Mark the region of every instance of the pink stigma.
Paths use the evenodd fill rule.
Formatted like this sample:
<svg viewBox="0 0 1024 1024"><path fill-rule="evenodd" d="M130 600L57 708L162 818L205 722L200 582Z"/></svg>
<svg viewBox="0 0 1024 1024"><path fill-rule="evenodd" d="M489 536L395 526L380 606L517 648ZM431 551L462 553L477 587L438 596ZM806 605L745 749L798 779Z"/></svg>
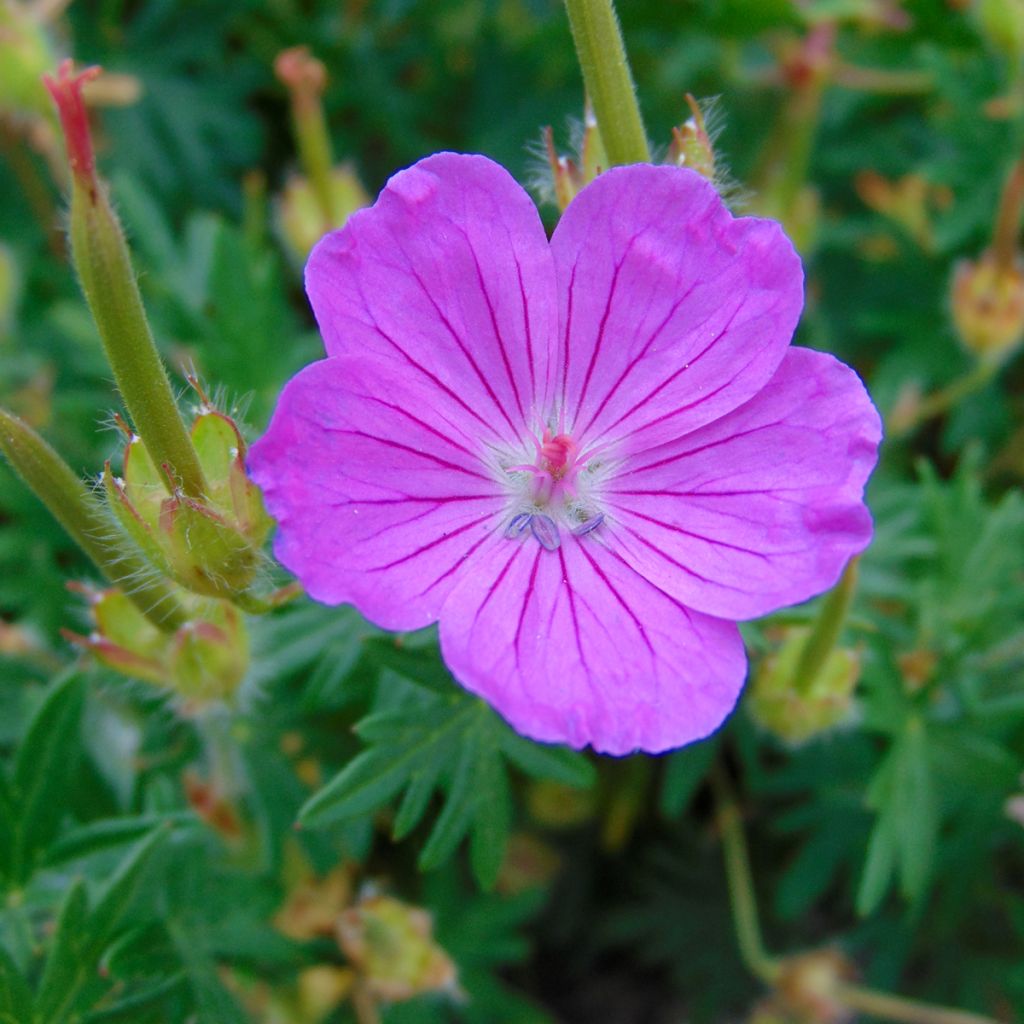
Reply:
<svg viewBox="0 0 1024 1024"><path fill-rule="evenodd" d="M549 428L545 428L542 441L539 447L539 454L541 461L541 468L546 469L555 480L560 480L573 467L578 449L572 438L565 434L552 435Z"/></svg>

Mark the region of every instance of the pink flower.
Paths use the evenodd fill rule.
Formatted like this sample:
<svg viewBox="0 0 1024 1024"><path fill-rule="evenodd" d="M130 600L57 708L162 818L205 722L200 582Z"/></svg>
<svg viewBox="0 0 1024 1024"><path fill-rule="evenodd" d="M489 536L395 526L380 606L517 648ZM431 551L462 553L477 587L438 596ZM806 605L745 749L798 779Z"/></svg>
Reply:
<svg viewBox="0 0 1024 1024"><path fill-rule="evenodd" d="M714 732L735 704L747 669L737 622L819 594L835 583L847 560L868 544L873 527L861 495L880 441L880 419L856 374L829 355L788 346L803 303L800 259L775 222L731 216L709 183L685 168L639 165L606 171L569 205L549 244L532 201L503 168L483 157L443 153L394 175L376 203L320 242L305 275L329 357L304 369L285 388L267 433L251 450L250 468L279 524L275 553L319 602L351 602L384 629L411 630L439 621L442 653L454 676L529 737L617 754L674 748Z"/></svg>

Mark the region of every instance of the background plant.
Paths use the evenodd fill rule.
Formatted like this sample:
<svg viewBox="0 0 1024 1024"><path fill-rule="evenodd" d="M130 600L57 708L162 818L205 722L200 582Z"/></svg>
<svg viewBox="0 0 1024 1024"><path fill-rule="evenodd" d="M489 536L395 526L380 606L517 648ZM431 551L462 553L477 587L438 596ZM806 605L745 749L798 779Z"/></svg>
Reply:
<svg viewBox="0 0 1024 1024"><path fill-rule="evenodd" d="M387 638L351 613L297 601L247 623L249 662L231 705L198 710L178 695L78 658L58 630L89 631L66 580L99 582L95 571L4 463L0 473L0 1021L365 1021L617 1021L829 1016L843 1008L807 1002L804 978L782 985L772 958L803 949L840 948L864 985L1013 1021L1024 1011L1024 792L1022 411L1014 170L1023 153L1022 30L1016 6L983 2L638 3L620 10L647 131L658 159L691 113L684 96L719 96L715 173L750 210L781 218L800 246L808 274L808 304L798 341L836 353L860 369L889 422L883 462L869 494L878 534L816 671L836 709L796 744L785 726L817 696L784 669L822 624L827 598L749 628L754 683L738 713L716 738L663 758L596 759L525 742L449 680L430 634ZM77 475L118 467L124 438L104 425L118 405L101 345L60 243L61 173L56 120L39 80L67 51L116 75L96 115L100 164L129 237L150 325L177 387L192 372L215 393L189 392L182 405L213 406L258 432L282 381L319 350L299 284L300 252L284 206L298 163L293 103L273 67L282 49L306 44L328 72L322 95L332 165L346 161L371 195L394 169L438 148L485 151L525 181L549 184L539 129L552 124L557 152L567 152L584 102L566 11L554 2L189 3L76 1L64 12L6 1L0 21L0 403L44 435ZM776 988L768 1003L737 948L721 839L743 821L768 960L751 963ZM398 967L401 998L381 996L379 965L335 935L340 915L355 911L355 927L386 921L436 974ZM412 906L431 911L434 931L417 937ZM406 909L389 919L372 893L396 897ZM456 986L443 982L438 950L455 966ZM261 595L286 581L260 568Z"/></svg>

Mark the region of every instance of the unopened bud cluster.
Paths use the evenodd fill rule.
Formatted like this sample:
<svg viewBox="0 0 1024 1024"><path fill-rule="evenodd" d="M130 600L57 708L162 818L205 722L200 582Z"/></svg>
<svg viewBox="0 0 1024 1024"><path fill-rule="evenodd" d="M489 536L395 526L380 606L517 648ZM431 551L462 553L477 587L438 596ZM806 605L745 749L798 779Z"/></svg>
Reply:
<svg viewBox="0 0 1024 1024"><path fill-rule="evenodd" d="M539 191L552 197L560 211L564 211L579 192L610 166L597 121L588 102L585 106L583 122L574 156L559 155L555 146L552 128L546 128L543 135L548 176L538 184ZM713 133L707 125L704 110L692 96L687 93L686 100L692 115L680 125L672 129L672 138L665 157L665 163L690 168L712 182L722 191L723 179L715 157Z"/></svg>
<svg viewBox="0 0 1024 1024"><path fill-rule="evenodd" d="M100 73L95 67L75 74L69 61L44 82L55 103L64 134L71 185L71 256L131 423L116 417L127 439L120 474L107 462L97 492L89 489L27 423L0 410L0 451L100 569L110 585L102 589L75 587L87 599L90 627L86 635L67 633L66 637L121 674L170 688L191 705L230 698L248 669L249 649L243 612L264 612L295 592L293 588L266 593L262 549L272 526L258 490L245 475L245 441L235 421L212 405L196 381L190 379L201 401L191 425L184 423L149 327L124 234L97 170L82 88Z"/></svg>

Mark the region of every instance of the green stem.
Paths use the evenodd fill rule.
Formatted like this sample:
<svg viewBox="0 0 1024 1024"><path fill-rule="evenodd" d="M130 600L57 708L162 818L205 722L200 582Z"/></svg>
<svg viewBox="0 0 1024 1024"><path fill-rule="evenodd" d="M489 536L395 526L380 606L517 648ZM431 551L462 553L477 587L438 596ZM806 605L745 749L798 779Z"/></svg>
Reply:
<svg viewBox="0 0 1024 1024"><path fill-rule="evenodd" d="M650 162L650 154L621 33L611 0L564 0L587 93L593 105L602 138L610 163L614 165Z"/></svg>
<svg viewBox="0 0 1024 1024"><path fill-rule="evenodd" d="M838 640L854 596L858 574L858 558L853 558L848 564L838 583L826 596L801 653L793 677L793 688L797 693L807 694L822 671Z"/></svg>
<svg viewBox="0 0 1024 1024"><path fill-rule="evenodd" d="M966 373L945 387L921 399L906 417L901 416L888 423L890 436L899 437L908 433L926 421L942 414L954 407L963 399L980 390L995 376L1001 366L1000 360L987 359L979 362Z"/></svg>
<svg viewBox="0 0 1024 1024"><path fill-rule="evenodd" d="M768 953L762 939L747 846L739 810L723 765L719 762L712 771L711 782L715 800L715 814L722 841L730 900L741 958L752 974L771 985L779 978L782 963Z"/></svg>
<svg viewBox="0 0 1024 1024"><path fill-rule="evenodd" d="M995 256L997 267L1004 272L1011 271L1016 261L1018 249L1017 243L1020 227L1021 212L1024 205L1024 159L1020 159L1013 167L1006 181L1001 197L994 228L992 250Z"/></svg>
<svg viewBox="0 0 1024 1024"><path fill-rule="evenodd" d="M779 984L786 969L787 958L777 958L766 952L761 933L749 857L740 812L723 764L719 761L712 770L711 779L716 819L722 840L731 905L741 957L752 974L771 986ZM916 1001L837 980L830 989L829 996L852 1011L905 1024L999 1024L994 1020L985 1016Z"/></svg>
<svg viewBox="0 0 1024 1024"><path fill-rule="evenodd" d="M205 493L205 483L197 455L173 397L167 373L160 358L145 313L123 232L97 178L91 183L76 175L73 185L71 209L71 235L73 260L119 389L132 420L156 466L167 465L186 494L199 498Z"/></svg>
<svg viewBox="0 0 1024 1024"><path fill-rule="evenodd" d="M850 984L838 984L835 993L837 999L851 1010L881 1019L900 1022L904 1024L999 1024L989 1017L968 1012L924 1003Z"/></svg>
<svg viewBox="0 0 1024 1024"><path fill-rule="evenodd" d="M185 623L186 617L175 595L174 588L163 578L155 577L152 569L126 537L113 534L119 531L100 503L81 480L49 445L22 420L0 409L0 450L17 473L107 579L121 588L143 613L161 630L172 632Z"/></svg>

